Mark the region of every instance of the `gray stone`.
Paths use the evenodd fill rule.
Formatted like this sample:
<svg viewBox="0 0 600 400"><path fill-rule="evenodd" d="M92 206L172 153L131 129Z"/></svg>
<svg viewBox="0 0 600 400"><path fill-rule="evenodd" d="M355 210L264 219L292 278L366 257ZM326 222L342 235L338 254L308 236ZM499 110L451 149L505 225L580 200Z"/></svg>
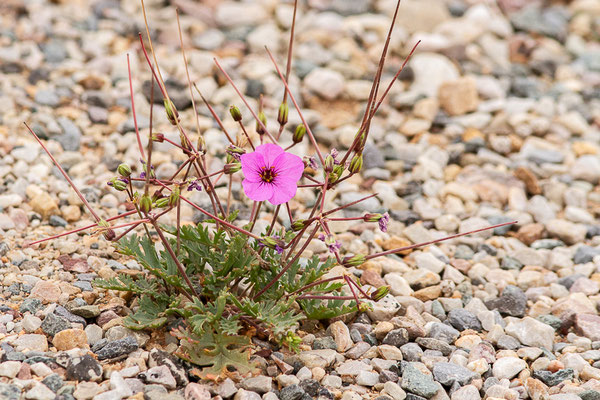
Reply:
<svg viewBox="0 0 600 400"><path fill-rule="evenodd" d="M59 374L55 373L53 373L43 378L42 383L48 387L48 388L54 392L57 392L62 386L63 388L64 383L62 379Z"/></svg>
<svg viewBox="0 0 600 400"><path fill-rule="evenodd" d="M297 384L293 384L295 385L290 385L282 389L281 389L279 398L282 400L298 400L302 399L305 393L305 391Z"/></svg>
<svg viewBox="0 0 600 400"><path fill-rule="evenodd" d="M403 368L401 387L405 390L428 399L432 397L438 390L438 387L431 376L423 373L409 363L406 363Z"/></svg>
<svg viewBox="0 0 600 400"><path fill-rule="evenodd" d="M405 344L409 341L409 337L407 329L402 328L398 328L400 329L395 329L389 332L383 339L382 344L386 344L398 347L400 347Z"/></svg>
<svg viewBox="0 0 600 400"><path fill-rule="evenodd" d="M17 385L6 383L0 383L0 398L8 400L19 400L21 396L21 390Z"/></svg>
<svg viewBox="0 0 600 400"><path fill-rule="evenodd" d="M448 325L436 322L431 325L429 332L427 336L430 338L441 340L449 344L453 343L460 335L459 331Z"/></svg>
<svg viewBox="0 0 600 400"><path fill-rule="evenodd" d="M479 378L478 374L462 366L456 364L443 362L433 364L433 375L435 380L445 386L451 386L457 383L462 386L469 384L474 379Z"/></svg>
<svg viewBox="0 0 600 400"><path fill-rule="evenodd" d="M471 312L467 310L463 309L454 309L449 311L447 318L448 322L455 328L461 332L467 329L472 329L480 332L482 331L482 327L481 323L477 317Z"/></svg>
<svg viewBox="0 0 600 400"><path fill-rule="evenodd" d="M552 373L551 371L541 370L533 371L533 377L540 380L544 383L549 386L555 386L566 380L573 380L575 376L573 368L566 368Z"/></svg>
<svg viewBox="0 0 600 400"><path fill-rule="evenodd" d="M168 389L175 389L177 385L175 379L166 365L161 365L150 368L143 373L143 378L146 382L146 383L162 385Z"/></svg>
<svg viewBox="0 0 600 400"><path fill-rule="evenodd" d="M248 378L241 382L240 386L245 389L248 390L259 393L264 393L268 392L272 390L272 378L267 376L258 376L254 377Z"/></svg>
<svg viewBox="0 0 600 400"><path fill-rule="evenodd" d="M135 350L139 347L137 342L134 337L128 337L113 341L107 343L97 351L95 352L99 360L103 360L108 359L119 357L130 353Z"/></svg>
<svg viewBox="0 0 600 400"><path fill-rule="evenodd" d="M522 317L525 315L527 300L525 293L517 287L512 285L507 285L502 292L502 294L498 298L486 301L485 304L489 310L497 309L502 314L517 317Z"/></svg>
<svg viewBox="0 0 600 400"><path fill-rule="evenodd" d="M102 374L102 366L90 355L86 355L72 359L66 370L66 375L68 380L87 381L97 381L101 380Z"/></svg>

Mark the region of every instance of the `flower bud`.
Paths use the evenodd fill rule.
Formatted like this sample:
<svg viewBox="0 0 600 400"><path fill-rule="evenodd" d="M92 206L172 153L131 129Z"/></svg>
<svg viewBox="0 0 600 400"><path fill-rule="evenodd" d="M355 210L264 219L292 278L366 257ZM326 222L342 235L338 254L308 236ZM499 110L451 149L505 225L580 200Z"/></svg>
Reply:
<svg viewBox="0 0 600 400"><path fill-rule="evenodd" d="M180 196L180 188L177 186L171 193L168 199L169 199L169 202L168 202L170 206L176 206L179 200Z"/></svg>
<svg viewBox="0 0 600 400"><path fill-rule="evenodd" d="M378 213L368 213L363 216L363 221L366 222L377 222L382 218L382 214Z"/></svg>
<svg viewBox="0 0 600 400"><path fill-rule="evenodd" d="M164 142L164 134L162 133L153 133L152 136L152 140L156 142L160 143Z"/></svg>
<svg viewBox="0 0 600 400"><path fill-rule="evenodd" d="M139 204L140 210L144 213L148 213L152 208L152 201L150 197L148 195L144 194L141 198Z"/></svg>
<svg viewBox="0 0 600 400"><path fill-rule="evenodd" d="M328 174L328 183L330 184L336 182L339 178L339 177L336 173L332 172Z"/></svg>
<svg viewBox="0 0 600 400"><path fill-rule="evenodd" d="M112 183L113 188L118 191L123 191L127 189L127 184L121 180L115 179Z"/></svg>
<svg viewBox="0 0 600 400"><path fill-rule="evenodd" d="M355 174L360 172L362 168L363 162L363 158L362 153L360 154L355 154L350 163L349 170L351 173Z"/></svg>
<svg viewBox="0 0 600 400"><path fill-rule="evenodd" d="M333 170L335 164L335 160L334 159L331 155L327 155L325 159L324 168L325 171L329 173L331 173Z"/></svg>
<svg viewBox="0 0 600 400"><path fill-rule="evenodd" d="M283 240L273 237L264 237L260 239L260 243L266 247L277 250L281 249L285 246L285 242Z"/></svg>
<svg viewBox="0 0 600 400"><path fill-rule="evenodd" d="M113 241L116 237L116 235L113 229L107 229L103 234L106 240Z"/></svg>
<svg viewBox="0 0 600 400"><path fill-rule="evenodd" d="M130 176L132 172L130 167L128 164L124 163L123 163L118 166L117 171L120 175L124 177L128 177Z"/></svg>
<svg viewBox="0 0 600 400"><path fill-rule="evenodd" d="M164 104L166 112L169 122L173 125L177 125L179 121L179 115L177 110L173 102L166 98L164 100Z"/></svg>
<svg viewBox="0 0 600 400"><path fill-rule="evenodd" d="M332 173L336 175L337 175L338 178L343 174L344 170L345 169L343 165L339 164L338 164L334 166Z"/></svg>
<svg viewBox="0 0 600 400"><path fill-rule="evenodd" d="M357 305L359 307L357 307L359 312L367 312L371 310L371 306L367 303L361 303Z"/></svg>
<svg viewBox="0 0 600 400"><path fill-rule="evenodd" d="M279 107L277 120L279 124L283 126L284 125L288 122L289 107L287 103L288 102L282 102L280 106Z"/></svg>
<svg viewBox="0 0 600 400"><path fill-rule="evenodd" d="M238 122L242 120L242 114L240 110L237 106L233 105L231 105L229 110L232 117L234 121Z"/></svg>
<svg viewBox="0 0 600 400"><path fill-rule="evenodd" d="M197 145L197 150L202 153L206 153L206 143L204 138L201 134L198 138Z"/></svg>
<svg viewBox="0 0 600 400"><path fill-rule="evenodd" d="M258 118L262 123L261 125L257 120L256 128L256 132L260 135L262 135L266 133L265 129L263 129L263 125L266 129L267 124L267 120L266 116L263 111L260 111L258 114Z"/></svg>
<svg viewBox="0 0 600 400"><path fill-rule="evenodd" d="M343 258L343 266L348 267L352 266L357 267L361 265L366 261L366 257L364 255L358 254L357 255L351 256L347 256Z"/></svg>
<svg viewBox="0 0 600 400"><path fill-rule="evenodd" d="M306 132L306 128L304 124L299 124L296 128L294 133L293 134L292 138L294 143L300 143L303 139L304 136Z"/></svg>
<svg viewBox="0 0 600 400"><path fill-rule="evenodd" d="M157 208L164 208L168 206L169 206L170 200L170 198L164 197L156 200L154 206Z"/></svg>
<svg viewBox="0 0 600 400"><path fill-rule="evenodd" d="M224 167L224 173L228 175L234 174L234 173L238 172L241 168L241 163L237 162L233 162L233 163L226 164Z"/></svg>
<svg viewBox="0 0 600 400"><path fill-rule="evenodd" d="M299 231L305 228L306 226L306 220L300 219L295 221L294 221L291 226L292 230L295 231Z"/></svg>
<svg viewBox="0 0 600 400"><path fill-rule="evenodd" d="M382 286L378 288L373 292L370 295L371 300L376 301L378 301L385 297L389 292L390 287L388 286Z"/></svg>

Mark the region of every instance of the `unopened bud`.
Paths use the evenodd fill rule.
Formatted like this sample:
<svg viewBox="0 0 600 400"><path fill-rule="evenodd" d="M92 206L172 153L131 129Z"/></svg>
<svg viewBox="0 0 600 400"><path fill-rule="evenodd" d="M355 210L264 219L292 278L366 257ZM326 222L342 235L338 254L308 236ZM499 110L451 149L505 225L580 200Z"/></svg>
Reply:
<svg viewBox="0 0 600 400"><path fill-rule="evenodd" d="M385 297L389 292L389 286L382 286L378 288L373 292L370 295L371 300L376 301L378 301Z"/></svg>
<svg viewBox="0 0 600 400"><path fill-rule="evenodd" d="M169 206L170 200L170 198L164 197L156 200L154 205L155 205L156 208L164 208L168 206Z"/></svg>
<svg viewBox="0 0 600 400"><path fill-rule="evenodd" d="M116 235L113 229L107 229L103 234L106 240L113 241L116 237Z"/></svg>
<svg viewBox="0 0 600 400"><path fill-rule="evenodd" d="M127 184L121 180L115 179L112 183L113 188L118 191L123 191L127 189Z"/></svg>
<svg viewBox="0 0 600 400"><path fill-rule="evenodd" d="M299 231L305 228L307 223L306 220L300 219L295 221L294 221L291 226L292 230L295 231Z"/></svg>
<svg viewBox="0 0 600 400"><path fill-rule="evenodd" d="M139 205L140 209L143 213L148 213L152 208L152 201L150 197L145 194L141 197Z"/></svg>
<svg viewBox="0 0 600 400"><path fill-rule="evenodd" d="M306 128L304 124L299 124L296 128L294 133L293 134L292 138L294 143L300 143L303 139L304 136L306 132Z"/></svg>
<svg viewBox="0 0 600 400"><path fill-rule="evenodd" d="M331 155L327 155L325 159L324 168L324 169L327 173L331 173L333 170L335 164L335 160L334 159Z"/></svg>
<svg viewBox="0 0 600 400"><path fill-rule="evenodd" d="M338 178L343 174L344 170L345 169L343 165L339 164L336 164L338 165L335 165L332 172L336 175L337 175Z"/></svg>
<svg viewBox="0 0 600 400"><path fill-rule="evenodd" d="M357 267L361 265L366 261L366 257L364 255L358 254L357 255L351 256L346 256L342 261L343 266L348 267L352 266Z"/></svg>
<svg viewBox="0 0 600 400"><path fill-rule="evenodd" d="M179 187L175 187L175 188L171 193L168 199L169 199L169 205L172 206L176 206L179 200L180 196L180 191Z"/></svg>
<svg viewBox="0 0 600 400"><path fill-rule="evenodd" d="M339 178L339 177L336 173L332 172L328 174L328 181L330 184L336 182Z"/></svg>
<svg viewBox="0 0 600 400"><path fill-rule="evenodd" d="M179 115L177 110L173 102L166 98L164 100L164 104L166 112L169 122L173 125L177 125L179 121Z"/></svg>
<svg viewBox="0 0 600 400"><path fill-rule="evenodd" d="M369 304L364 302L357 305L359 307L357 307L359 312L367 312L371 310L371 308Z"/></svg>
<svg viewBox="0 0 600 400"><path fill-rule="evenodd" d="M285 246L285 242L282 240L277 238L271 237L264 237L260 239L260 243L261 243L266 247L273 249L282 248Z"/></svg>
<svg viewBox="0 0 600 400"><path fill-rule="evenodd" d="M277 120L279 124L283 126L284 125L288 122L289 107L287 103L288 102L282 102L280 106L279 107Z"/></svg>
<svg viewBox="0 0 600 400"><path fill-rule="evenodd" d="M161 143L164 142L164 134L162 133L153 133L152 135L152 139L153 141Z"/></svg>
<svg viewBox="0 0 600 400"><path fill-rule="evenodd" d="M261 123L260 124L257 120L256 128L256 132L260 135L262 135L266 133L265 129L267 124L267 120L266 116L262 110L258 114L258 119Z"/></svg>
<svg viewBox="0 0 600 400"><path fill-rule="evenodd" d="M206 151L206 143L204 138L201 134L198 138L197 145L197 150L202 153L205 153Z"/></svg>
<svg viewBox="0 0 600 400"><path fill-rule="evenodd" d="M118 166L117 171L120 175L124 177L128 177L130 176L132 172L130 167L128 164L124 163L123 163Z"/></svg>
<svg viewBox="0 0 600 400"><path fill-rule="evenodd" d="M233 163L226 164L224 167L224 173L228 175L234 174L234 173L238 172L241 168L241 163L237 162L233 162Z"/></svg>
<svg viewBox="0 0 600 400"><path fill-rule="evenodd" d="M232 117L234 121L238 122L242 120L242 114L240 110L237 106L233 105L231 105L229 110Z"/></svg>
<svg viewBox="0 0 600 400"><path fill-rule="evenodd" d="M242 148L231 144L227 147L227 152L232 154L236 154L240 155L245 154L246 151Z"/></svg>
<svg viewBox="0 0 600 400"><path fill-rule="evenodd" d="M361 171L363 163L363 158L362 153L360 154L355 154L350 163L349 167L349 171L354 174L358 173Z"/></svg>
<svg viewBox="0 0 600 400"><path fill-rule="evenodd" d="M382 214L378 213L368 213L363 216L363 221L366 222L377 222L382 218Z"/></svg>

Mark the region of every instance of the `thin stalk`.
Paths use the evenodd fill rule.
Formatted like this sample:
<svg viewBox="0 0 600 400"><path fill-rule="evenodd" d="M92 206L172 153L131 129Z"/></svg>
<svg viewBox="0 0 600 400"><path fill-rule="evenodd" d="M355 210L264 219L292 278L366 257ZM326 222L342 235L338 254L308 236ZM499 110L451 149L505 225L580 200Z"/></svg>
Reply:
<svg viewBox="0 0 600 400"><path fill-rule="evenodd" d="M196 107L195 100L193 95L192 84L190 77L187 59L185 52L181 27L179 15L179 12L176 8L176 16L179 36L181 48L182 55L184 62L189 91L190 91L190 96L195 117L196 124L197 130L197 134L199 135L201 134L200 130L199 119Z"/></svg>
<svg viewBox="0 0 600 400"><path fill-rule="evenodd" d="M192 294L197 297L199 297L183 266L179 260L162 232L155 219L151 217L150 221L153 225L159 237L165 248L175 263L181 276L183 277L190 289ZM182 292L191 300L192 298L186 291Z"/></svg>
<svg viewBox="0 0 600 400"><path fill-rule="evenodd" d="M31 129L27 123L23 123L27 128L47 154L77 194L80 199L93 216L96 221L100 223L101 219L93 209L83 194L79 190L65 171L34 131Z"/></svg>
<svg viewBox="0 0 600 400"><path fill-rule="evenodd" d="M194 82L194 87L209 110L215 120L231 144L235 144L235 143L225 128L221 120L214 110L212 106L210 104L204 97L200 91L195 83Z"/></svg>
<svg viewBox="0 0 600 400"><path fill-rule="evenodd" d="M247 139L247 140L253 151L255 150L255 147L252 141L243 124L242 121L238 121L243 133Z"/></svg>
<svg viewBox="0 0 600 400"><path fill-rule="evenodd" d="M29 243L25 244L24 247L28 247L37 244L58 238L90 229L95 227L99 227L99 223L95 223L89 225L71 230L42 239ZM125 213L106 219L106 223L117 219L123 218L136 213L136 210L132 210Z"/></svg>
<svg viewBox="0 0 600 400"><path fill-rule="evenodd" d="M289 87L287 82L276 63L274 58L270 51L267 48L266 50L280 77L285 87L287 92L295 107L303 123L306 128L306 133L307 133L312 144L315 149L320 160L323 165L325 164L324 158L319 148L312 132L304 117L304 116L293 95Z"/></svg>
<svg viewBox="0 0 600 400"><path fill-rule="evenodd" d="M518 221L512 221L479 229L453 235L438 239L433 240L412 245L372 254L365 257L366 261L367 260L371 259L412 249L425 246L436 243L480 232L501 227L518 223Z"/></svg>
<svg viewBox="0 0 600 400"><path fill-rule="evenodd" d="M135 108L134 95L133 88L129 54L127 54L128 77L129 81L130 93L132 113L134 124L138 146L142 159L146 159L145 158L143 147L141 141L140 132L139 132L137 120Z"/></svg>
<svg viewBox="0 0 600 400"><path fill-rule="evenodd" d="M238 95L250 111L257 122L266 133L269 137L273 143L277 143L277 141L268 131L263 123L249 105L244 95L240 91L235 84L229 75L222 66L221 66L216 58L213 59L219 69L224 75L228 81L232 86Z"/></svg>
<svg viewBox="0 0 600 400"><path fill-rule="evenodd" d="M300 250L297 253L279 273L262 289L252 298L255 300L258 298L274 285L293 264L301 255L306 248L314 237L318 229L317 225Z"/></svg>

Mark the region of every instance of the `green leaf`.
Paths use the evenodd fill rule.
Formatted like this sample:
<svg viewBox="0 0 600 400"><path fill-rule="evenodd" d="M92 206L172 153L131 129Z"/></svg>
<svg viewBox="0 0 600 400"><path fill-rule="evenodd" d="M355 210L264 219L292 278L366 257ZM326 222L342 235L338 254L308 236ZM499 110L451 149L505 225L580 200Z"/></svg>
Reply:
<svg viewBox="0 0 600 400"><path fill-rule="evenodd" d="M142 295L139 300L139 308L135 313L127 316L124 321L124 325L129 328L134 330L151 329L156 329L167 323L167 317L165 316L165 312L168 306L168 301L158 301L147 295Z"/></svg>
<svg viewBox="0 0 600 400"><path fill-rule="evenodd" d="M172 332L181 340L181 345L177 355L187 361L200 366L208 366L202 370L200 376L204 379L216 375L218 376L225 372L228 367L233 367L243 374L250 372L253 368L249 362L250 355L249 348L251 343L248 337L240 336L229 336L219 335L211 332L207 332L201 337L180 330Z"/></svg>

